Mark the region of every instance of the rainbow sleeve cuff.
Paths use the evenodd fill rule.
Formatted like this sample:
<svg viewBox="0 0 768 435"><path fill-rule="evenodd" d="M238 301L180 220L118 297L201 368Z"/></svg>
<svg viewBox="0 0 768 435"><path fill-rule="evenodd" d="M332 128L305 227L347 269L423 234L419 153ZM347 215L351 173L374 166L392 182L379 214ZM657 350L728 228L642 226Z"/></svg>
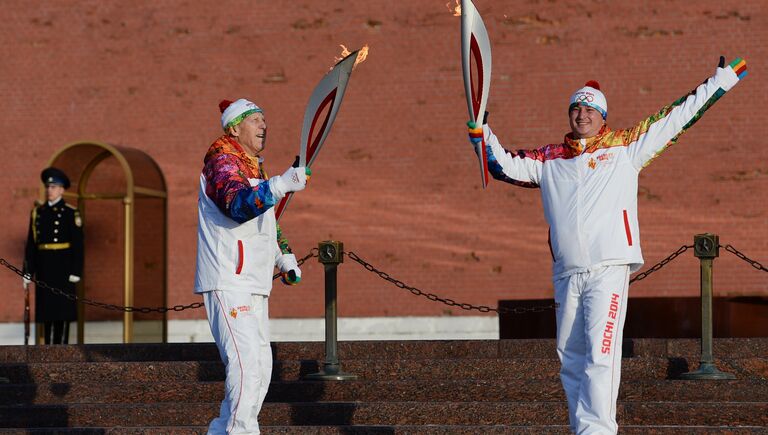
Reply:
<svg viewBox="0 0 768 435"><path fill-rule="evenodd" d="M740 80L747 75L747 70L746 61L741 58L737 58L728 65L731 67L736 74Z"/></svg>

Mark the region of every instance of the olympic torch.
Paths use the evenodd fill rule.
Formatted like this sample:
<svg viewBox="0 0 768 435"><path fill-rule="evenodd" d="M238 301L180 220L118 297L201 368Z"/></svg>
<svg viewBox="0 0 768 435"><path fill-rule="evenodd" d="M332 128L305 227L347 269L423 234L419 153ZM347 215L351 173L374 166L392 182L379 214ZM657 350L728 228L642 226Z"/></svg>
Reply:
<svg viewBox="0 0 768 435"><path fill-rule="evenodd" d="M471 0L461 0L461 12L462 64L464 83L470 120L474 122L479 126L482 124L488 99L490 86L492 61L490 44L486 28L480 15ZM475 146L479 160L483 189L487 186L489 181L488 164L488 158L484 140ZM476 74L477 84L473 79L471 65L473 59L476 67Z"/></svg>
<svg viewBox="0 0 768 435"><path fill-rule="evenodd" d="M342 102L347 84L352 72L354 65L365 59L358 59L358 54L362 54L361 49L351 53L339 61L320 81L311 94L304 116L299 154L298 165L309 167L316 158L330 130ZM279 220L292 197L292 193L288 193L277 205L275 209L275 217ZM365 50L367 54L367 46Z"/></svg>

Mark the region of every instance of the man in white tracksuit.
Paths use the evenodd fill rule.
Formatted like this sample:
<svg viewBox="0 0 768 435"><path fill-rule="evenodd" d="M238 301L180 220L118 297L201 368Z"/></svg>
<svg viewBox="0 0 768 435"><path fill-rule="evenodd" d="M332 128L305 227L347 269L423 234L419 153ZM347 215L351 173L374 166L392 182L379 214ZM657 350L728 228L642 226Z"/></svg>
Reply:
<svg viewBox="0 0 768 435"><path fill-rule="evenodd" d="M240 99L234 102L225 100L220 103L221 123L225 133L213 143L206 154L200 180L198 208L198 238L195 292L202 294L212 334L226 368L225 397L221 404L220 415L210 423L208 434L256 434L260 433L257 418L268 389L271 377L272 361L268 325L268 299L272 286L273 269L278 266L284 283L292 285L300 281L301 271L277 224L273 208L287 193L304 190L309 172L308 167L289 168L283 175L268 178L262 167L263 159L260 155L264 148L267 129L262 110L249 100Z"/></svg>
<svg viewBox="0 0 768 435"><path fill-rule="evenodd" d="M620 377L621 349L630 273L637 271L643 264L637 215L638 173L701 117L702 113L746 75L746 63L739 58L726 67L722 56L716 73L693 91L627 130L612 130L606 126L607 102L597 83L592 81L571 96L569 106L570 131L562 143L550 144L534 150L510 152L503 148L487 124L479 127L469 122L472 143L485 143L489 170L494 178L524 187L540 187L545 216L549 225L550 248L553 260L553 280L557 313L557 350L561 363L560 377L567 397L571 430L579 434L613 434L617 432L616 409Z"/></svg>

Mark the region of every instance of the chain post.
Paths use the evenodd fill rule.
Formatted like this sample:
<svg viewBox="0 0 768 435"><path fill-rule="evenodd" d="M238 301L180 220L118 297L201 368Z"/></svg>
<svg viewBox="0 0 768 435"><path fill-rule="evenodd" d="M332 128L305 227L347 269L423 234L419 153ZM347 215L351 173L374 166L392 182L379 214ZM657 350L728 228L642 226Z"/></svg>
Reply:
<svg viewBox="0 0 768 435"><path fill-rule="evenodd" d="M325 273L325 348L326 354L323 366L319 372L306 375L304 379L311 380L334 381L356 380L358 376L342 372L338 357L337 346L337 266L343 262L343 243L336 241L323 241L318 244L319 262L324 265Z"/></svg>
<svg viewBox="0 0 768 435"><path fill-rule="evenodd" d="M24 288L25 297L24 300L24 312L23 316L24 328L24 344L26 347L29 343L30 331L30 300L29 283Z"/></svg>
<svg viewBox="0 0 768 435"><path fill-rule="evenodd" d="M709 233L694 235L694 255L700 259L700 277L702 317L701 351L700 366L698 370L681 374L680 378L686 380L726 380L737 379L733 374L719 371L714 364L713 349L712 303L713 295L713 260L719 256L719 236Z"/></svg>

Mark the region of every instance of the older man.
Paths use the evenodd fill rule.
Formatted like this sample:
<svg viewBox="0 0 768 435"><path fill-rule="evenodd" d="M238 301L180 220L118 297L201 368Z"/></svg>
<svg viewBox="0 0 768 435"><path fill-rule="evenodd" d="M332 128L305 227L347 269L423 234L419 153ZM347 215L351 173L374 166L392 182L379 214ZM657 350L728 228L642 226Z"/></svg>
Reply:
<svg viewBox="0 0 768 435"><path fill-rule="evenodd" d="M489 170L496 179L524 187L540 187L545 216L549 224L550 249L552 254L557 327L557 350L561 363L561 380L567 397L571 429L578 434L612 434L617 432L616 407L620 378L621 348L630 273L638 270L643 264L637 215L637 193L639 172L698 120L707 109L746 75L746 63L739 58L726 67L722 57L714 75L689 93L629 129L611 130L606 124L608 104L597 83L592 81L571 96L569 104L570 132L561 143L550 144L534 150L512 152L505 150L487 124L480 128L470 122L470 139L474 144L485 140Z"/></svg>
<svg viewBox="0 0 768 435"><path fill-rule="evenodd" d="M35 297L35 321L43 326L44 344L68 344L70 322L77 320L77 307L75 301L75 286L82 276L83 264L83 241L82 220L78 210L64 201L63 194L70 186L70 181L66 174L58 168L50 167L41 171L41 180L46 188L46 202L33 208L31 216L25 252L23 287L27 288L33 276L40 281L67 294L70 298L54 293L44 287L36 286Z"/></svg>
<svg viewBox="0 0 768 435"><path fill-rule="evenodd" d="M283 282L290 285L297 284L301 278L301 271L277 224L273 208L287 193L304 190L310 169L302 167L291 167L282 175L269 178L264 171L261 154L265 146L267 128L262 109L248 100L240 99L233 102L225 100L220 103L221 125L225 133L212 144L205 156L200 181L198 208L198 241L195 292L203 295L210 327L226 369L225 397L221 404L220 415L210 423L208 434L259 434L257 418L271 379L272 361L268 325L268 299L272 286L272 274L276 265L282 273Z"/></svg>

